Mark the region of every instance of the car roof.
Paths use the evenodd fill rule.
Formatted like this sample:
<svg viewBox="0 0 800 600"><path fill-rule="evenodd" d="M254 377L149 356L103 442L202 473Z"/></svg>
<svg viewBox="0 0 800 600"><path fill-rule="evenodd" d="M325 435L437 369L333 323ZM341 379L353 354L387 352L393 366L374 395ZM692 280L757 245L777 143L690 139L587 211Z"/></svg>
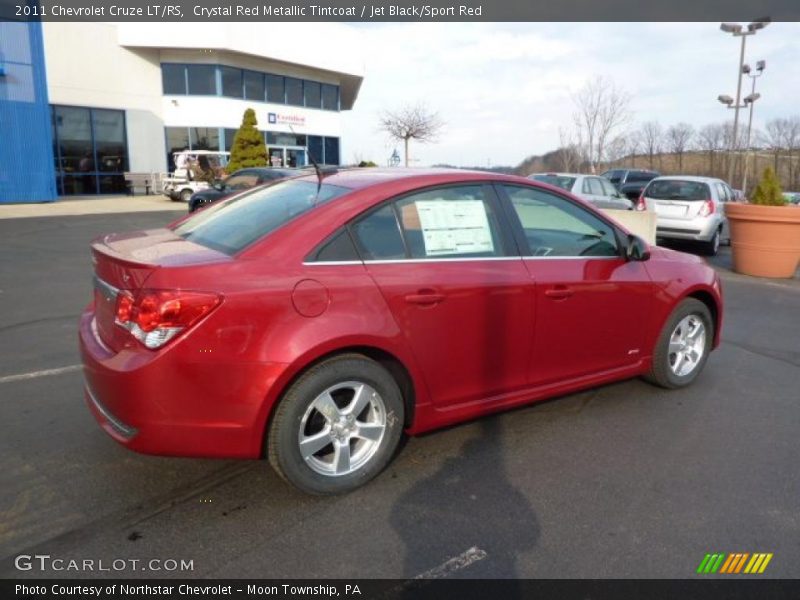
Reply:
<svg viewBox="0 0 800 600"><path fill-rule="evenodd" d="M540 173L533 173L528 177L541 176L546 176L569 177L578 177L593 176L590 174L568 173L560 172L542 172Z"/></svg>
<svg viewBox="0 0 800 600"><path fill-rule="evenodd" d="M461 169L429 168L387 168L366 167L362 168L345 168L337 169L332 172L323 169L324 176L323 183L356 190L404 180L411 186L415 184L424 185L432 185L463 181L475 181L486 180L531 183L528 179L518 176L501 174L492 172ZM312 170L309 174L294 178L295 181L317 181L316 174Z"/></svg>
<svg viewBox="0 0 800 600"><path fill-rule="evenodd" d="M688 175L669 175L667 176L660 176L652 180L653 181L672 180L689 181L705 183L724 182L720 179L711 177Z"/></svg>

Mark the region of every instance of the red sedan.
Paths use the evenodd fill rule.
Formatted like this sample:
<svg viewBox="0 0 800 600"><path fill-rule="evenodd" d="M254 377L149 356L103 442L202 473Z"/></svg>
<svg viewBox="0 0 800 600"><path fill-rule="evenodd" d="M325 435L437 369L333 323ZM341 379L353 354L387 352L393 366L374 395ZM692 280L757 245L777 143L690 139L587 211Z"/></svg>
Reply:
<svg viewBox="0 0 800 600"><path fill-rule="evenodd" d="M80 339L89 408L105 431L122 445L143 453L204 457L267 458L282 477L310 494L348 492L378 474L392 458L403 432L414 434L497 411L612 381L639 376L670 389L688 385L700 374L711 350L719 344L723 308L719 278L700 258L648 245L587 204L560 189L521 178L474 172L358 169L292 179L225 200L164 229L109 235L92 242L96 294L80 320Z"/></svg>

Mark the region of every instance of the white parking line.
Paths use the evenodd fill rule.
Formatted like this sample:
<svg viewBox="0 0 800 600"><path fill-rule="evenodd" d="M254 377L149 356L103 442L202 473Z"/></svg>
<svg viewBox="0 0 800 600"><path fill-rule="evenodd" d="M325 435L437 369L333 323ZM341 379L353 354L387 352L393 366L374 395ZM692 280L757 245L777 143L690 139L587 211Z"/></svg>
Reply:
<svg viewBox="0 0 800 600"><path fill-rule="evenodd" d="M460 555L452 558L440 565L434 568L417 575L412 579L439 579L447 577L451 574L463 569L478 561L483 559L488 555L485 551L475 546L473 546Z"/></svg>
<svg viewBox="0 0 800 600"><path fill-rule="evenodd" d="M58 375L77 371L82 369L82 365L72 365L63 367L13 375L4 376L0 377L0 384L37 378Z"/></svg>

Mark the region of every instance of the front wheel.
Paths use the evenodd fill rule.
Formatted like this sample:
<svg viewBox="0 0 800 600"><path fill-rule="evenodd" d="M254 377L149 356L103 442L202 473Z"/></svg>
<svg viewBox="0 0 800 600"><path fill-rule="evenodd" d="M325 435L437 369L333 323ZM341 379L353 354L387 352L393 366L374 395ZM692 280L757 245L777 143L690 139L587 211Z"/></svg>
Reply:
<svg viewBox="0 0 800 600"><path fill-rule="evenodd" d="M651 368L645 379L662 387L673 389L686 386L693 382L702 370L710 353L714 337L714 327L710 311L704 303L693 298L687 298L680 303L667 320L659 336L653 355Z"/></svg>
<svg viewBox="0 0 800 600"><path fill-rule="evenodd" d="M313 494L334 494L348 492L364 484L381 472L391 459L399 443L403 428L404 406L400 389L391 375L378 363L362 355L348 354L331 358L313 367L299 378L283 396L270 424L267 443L269 460L279 475L301 490Z"/></svg>
<svg viewBox="0 0 800 600"><path fill-rule="evenodd" d="M191 189L183 189L180 193L179 197L180 201L185 203L189 203L190 200L193 193Z"/></svg>

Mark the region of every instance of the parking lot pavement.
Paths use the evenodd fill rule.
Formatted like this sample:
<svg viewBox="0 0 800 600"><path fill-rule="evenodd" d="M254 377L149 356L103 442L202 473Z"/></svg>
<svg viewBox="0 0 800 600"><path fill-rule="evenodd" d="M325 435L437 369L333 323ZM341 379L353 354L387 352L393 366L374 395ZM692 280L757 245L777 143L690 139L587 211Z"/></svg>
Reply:
<svg viewBox="0 0 800 600"><path fill-rule="evenodd" d="M136 455L116 445L97 427L84 405L80 370L44 371L77 365L76 320L91 291L88 239L109 231L162 226L172 217L164 212L0 221L0 464L0 577L40 576L15 570L13 558L22 553L74 559L180 559L194 561L192 572L138 571L94 573L98 576L307 577L406 577L445 570L454 577L690 577L707 552L774 552L766 577L800 577L800 472L800 400L800 286L797 281L764 282L728 273L724 266L726 248L716 261L723 273L726 314L722 345L693 387L669 392L633 379L410 439L388 470L369 485L347 496L327 498L306 497L283 483L264 462L176 459ZM75 571L47 573L52 576L92 576Z"/></svg>

